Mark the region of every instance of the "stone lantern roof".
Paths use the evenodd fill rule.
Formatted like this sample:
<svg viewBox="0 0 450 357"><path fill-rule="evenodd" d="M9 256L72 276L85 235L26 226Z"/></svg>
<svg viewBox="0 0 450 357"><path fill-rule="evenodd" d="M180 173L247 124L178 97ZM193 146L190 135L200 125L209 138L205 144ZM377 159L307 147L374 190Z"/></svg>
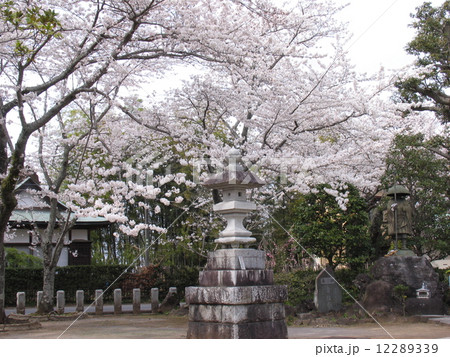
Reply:
<svg viewBox="0 0 450 357"><path fill-rule="evenodd" d="M393 196L391 197L397 196L401 197L402 196L409 196L410 194L409 190L405 187L402 185L400 185L396 184L389 188L386 194L388 196Z"/></svg>
<svg viewBox="0 0 450 357"><path fill-rule="evenodd" d="M265 185L265 182L250 171L245 169L242 163L242 157L238 149L232 149L227 152L227 160L228 166L221 172L212 176L203 183L204 186L211 189L223 189L232 188L250 189L260 187Z"/></svg>

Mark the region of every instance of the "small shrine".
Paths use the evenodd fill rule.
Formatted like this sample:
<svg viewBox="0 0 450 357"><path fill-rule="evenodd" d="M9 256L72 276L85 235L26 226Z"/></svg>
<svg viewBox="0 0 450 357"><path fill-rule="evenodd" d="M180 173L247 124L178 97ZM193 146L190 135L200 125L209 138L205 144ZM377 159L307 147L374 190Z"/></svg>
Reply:
<svg viewBox="0 0 450 357"><path fill-rule="evenodd" d="M416 297L420 299L429 299L431 296L430 291L427 287L427 285L424 281L422 284L422 287L416 290Z"/></svg>

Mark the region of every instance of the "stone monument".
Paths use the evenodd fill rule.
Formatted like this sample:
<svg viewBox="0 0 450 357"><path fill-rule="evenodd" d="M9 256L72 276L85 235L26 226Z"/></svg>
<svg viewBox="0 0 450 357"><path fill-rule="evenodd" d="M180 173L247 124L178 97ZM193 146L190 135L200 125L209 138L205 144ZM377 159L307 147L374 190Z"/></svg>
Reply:
<svg viewBox="0 0 450 357"><path fill-rule="evenodd" d="M208 254L206 269L199 274L199 287L186 287L186 301L189 305L189 324L187 338L195 338L245 339L256 338L287 338L287 327L285 321L284 302L287 298L287 287L273 285L273 270L265 270L265 252L249 248L248 245L257 241L243 225L244 216L257 208L254 203L247 201L245 190L262 186L264 182L243 167L239 150L233 149L228 152L227 167L223 172L213 176L204 183L207 188L221 190L223 201L214 205L213 210L224 215L227 222L226 228L219 234L219 238L214 241L223 247Z"/></svg>
<svg viewBox="0 0 450 357"><path fill-rule="evenodd" d="M403 186L399 185L395 185L388 189L387 196L392 197L388 204L387 216L388 230L388 235L395 240L395 249L398 249L398 240L402 241L402 248L396 252L396 255L401 256L416 256L411 250L407 248L407 238L412 235L412 209L410 205L406 200L406 199L410 194L408 190Z"/></svg>
<svg viewBox="0 0 450 357"><path fill-rule="evenodd" d="M403 286L407 288L406 293L405 311L409 314L442 314L445 310L441 288L438 275L430 263L424 256L418 258L407 246L407 240L412 234L412 207L406 199L410 193L403 185L393 185L387 193L391 200L388 205L385 222L387 222L388 233L395 242L395 254L378 259L371 268L371 275L374 279L366 287L362 302L365 308L372 312L385 312L399 310L399 303L393 297L393 293L396 286ZM402 247L398 251L398 240L402 240Z"/></svg>
<svg viewBox="0 0 450 357"><path fill-rule="evenodd" d="M315 284L314 302L316 307L319 312L323 313L327 313L331 311L340 311L342 306L342 290L337 282L334 277L334 273L331 267L327 266L325 270L324 270L316 277Z"/></svg>

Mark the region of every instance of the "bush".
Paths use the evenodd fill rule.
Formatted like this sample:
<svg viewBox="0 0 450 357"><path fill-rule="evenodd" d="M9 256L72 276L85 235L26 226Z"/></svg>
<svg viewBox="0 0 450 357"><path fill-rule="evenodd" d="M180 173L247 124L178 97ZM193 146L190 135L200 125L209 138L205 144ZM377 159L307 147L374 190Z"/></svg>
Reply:
<svg viewBox="0 0 450 357"><path fill-rule="evenodd" d="M38 268L42 267L42 259L38 257L34 256L18 250L15 248L5 248L5 257L6 267L15 268Z"/></svg>
<svg viewBox="0 0 450 357"><path fill-rule="evenodd" d="M64 290L67 303L75 303L76 290L84 290L86 303L95 300L95 290L100 289L104 290L104 302L113 301L113 290L121 287L124 302L131 301L133 288L140 288L143 301L150 300L150 289L156 287L160 289L160 293L163 298L171 287L176 287L180 299L184 298L184 290L186 286L198 285L199 269L194 267L171 267L165 268L157 265L146 267L135 272L127 272L127 265L93 265L89 266L77 266L57 267L55 277L55 291ZM36 304L36 296L38 291L42 290L43 273L42 269L22 268L7 268L5 276L6 300L6 305L11 306L16 305L16 292L25 292L27 304L32 305Z"/></svg>
<svg viewBox="0 0 450 357"><path fill-rule="evenodd" d="M41 268L6 268L5 273L5 305L14 306L16 305L16 292L25 292L26 296L27 302L36 302L36 295L37 291L42 290L42 286L43 276Z"/></svg>
<svg viewBox="0 0 450 357"><path fill-rule="evenodd" d="M296 271L275 273L274 281L276 285L286 285L288 289L288 299L287 304L293 306L302 306L304 307L312 304L314 297L315 283L315 279L318 273L317 271L309 270L300 270Z"/></svg>

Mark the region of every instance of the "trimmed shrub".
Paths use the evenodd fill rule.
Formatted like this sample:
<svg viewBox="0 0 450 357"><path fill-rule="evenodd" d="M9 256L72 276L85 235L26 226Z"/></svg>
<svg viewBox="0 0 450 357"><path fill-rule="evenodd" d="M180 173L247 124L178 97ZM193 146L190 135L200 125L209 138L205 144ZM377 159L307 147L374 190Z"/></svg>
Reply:
<svg viewBox="0 0 450 357"><path fill-rule="evenodd" d="M184 290L186 286L198 285L199 268L193 267L163 267L156 265L143 268L135 272L127 272L128 266L122 265L92 265L88 266L77 266L57 267L55 277L55 296L57 290L64 290L67 303L75 303L76 290L85 290L85 301L89 302L95 300L95 289L105 290L104 297L105 302L113 301L113 290L121 287L124 302L131 301L133 288L140 288L143 301L150 300L150 290L155 287L159 288L162 298L167 293L170 287L176 287L180 299L184 298ZM42 290L43 273L42 269L22 268L7 268L5 276L6 302L6 306L16 306L16 292L25 292L27 304L32 305L36 304L36 296L38 291Z"/></svg>

